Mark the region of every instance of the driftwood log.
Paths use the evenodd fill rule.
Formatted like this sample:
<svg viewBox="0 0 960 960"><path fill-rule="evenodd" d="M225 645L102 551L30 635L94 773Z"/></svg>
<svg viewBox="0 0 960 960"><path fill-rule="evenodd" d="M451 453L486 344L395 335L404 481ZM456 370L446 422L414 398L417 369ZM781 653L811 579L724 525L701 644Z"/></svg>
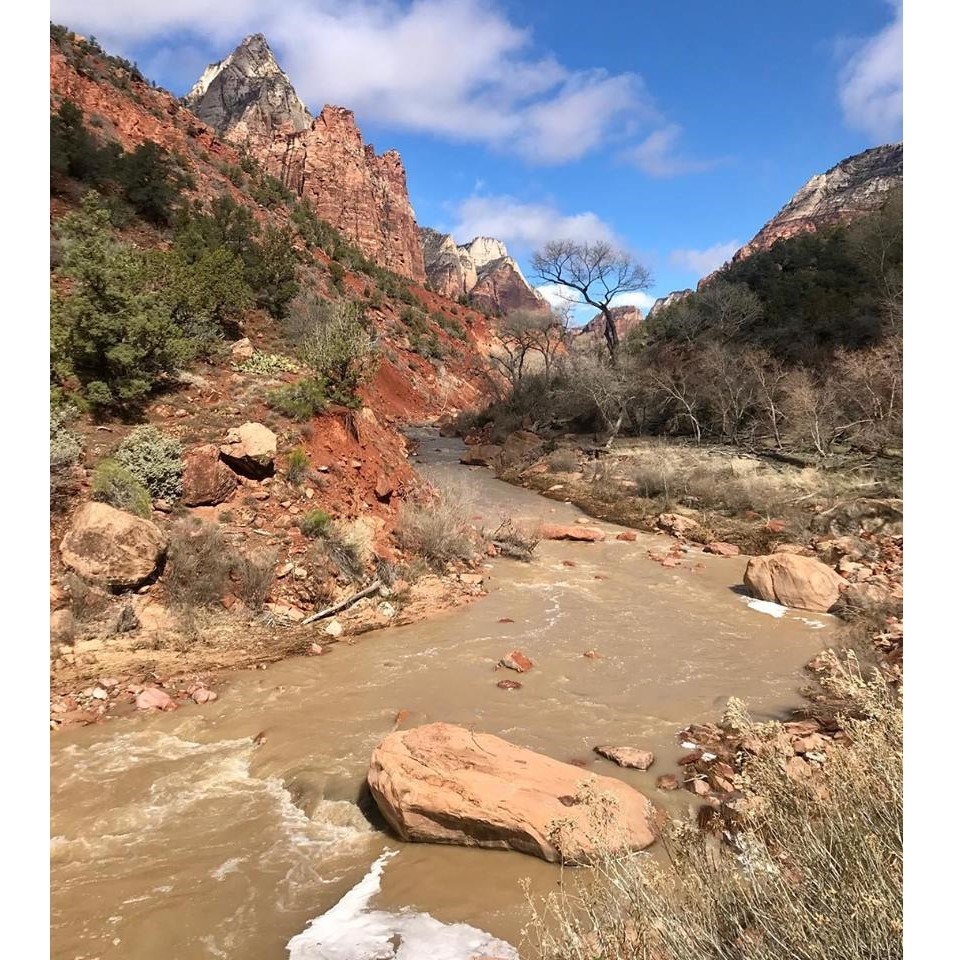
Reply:
<svg viewBox="0 0 960 960"><path fill-rule="evenodd" d="M306 625L331 616L351 606L359 600L377 593L383 585L378 578L362 590L350 596L336 604L316 612L305 618L301 623Z"/></svg>

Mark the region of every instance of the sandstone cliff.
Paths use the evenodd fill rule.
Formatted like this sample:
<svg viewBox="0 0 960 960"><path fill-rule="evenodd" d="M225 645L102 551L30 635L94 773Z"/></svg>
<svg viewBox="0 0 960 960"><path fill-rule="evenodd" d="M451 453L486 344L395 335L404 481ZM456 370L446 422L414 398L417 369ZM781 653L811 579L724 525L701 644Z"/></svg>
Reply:
<svg viewBox="0 0 960 960"><path fill-rule="evenodd" d="M758 233L752 240L733 255L733 261L739 261L758 251L768 249L778 240L817 230L825 226L848 223L881 207L892 190L903 185L903 144L879 146L845 159L824 173L812 177L776 215Z"/></svg>
<svg viewBox="0 0 960 960"><path fill-rule="evenodd" d="M261 34L246 38L232 54L219 63L210 66L183 102L227 139L243 144L273 174L377 263L421 283L426 279L415 217L407 191L405 171L399 154L391 150L379 157L371 145L365 145L351 110L326 105L318 117L312 118Z"/></svg>
<svg viewBox="0 0 960 960"><path fill-rule="evenodd" d="M651 307L647 315L648 321L657 315L656 314L693 294L693 290L690 288L671 292L665 296L657 299Z"/></svg>
<svg viewBox="0 0 960 960"><path fill-rule="evenodd" d="M602 313L598 313L582 327L573 331L573 343L575 347L604 343L604 330L605 320ZM629 332L643 323L644 316L640 307L628 306L612 307L611 312L621 342Z"/></svg>
<svg viewBox="0 0 960 960"><path fill-rule="evenodd" d="M465 296L478 308L494 314L504 314L517 309L546 309L547 305L540 294L530 286L516 261L511 257L502 241L487 237L477 237L466 244L457 245L453 237L429 228L420 228L420 239L427 277L432 287L440 294L455 299Z"/></svg>

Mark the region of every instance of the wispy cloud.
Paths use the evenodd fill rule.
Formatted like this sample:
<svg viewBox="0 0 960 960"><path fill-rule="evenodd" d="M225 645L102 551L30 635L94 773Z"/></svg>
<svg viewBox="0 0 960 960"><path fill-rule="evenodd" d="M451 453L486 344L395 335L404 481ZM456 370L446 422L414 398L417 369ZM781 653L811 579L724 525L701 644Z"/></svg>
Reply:
<svg viewBox="0 0 960 960"><path fill-rule="evenodd" d="M672 251L669 256L669 260L673 265L687 270L702 277L712 272L724 264L742 244L735 239L727 242L719 243L704 249L677 249Z"/></svg>
<svg viewBox="0 0 960 960"><path fill-rule="evenodd" d="M401 128L513 152L534 163L555 164L572 161L656 122L658 114L639 74L629 72L611 73L602 69L574 69L535 49L530 31L514 24L496 4L479 0L415 0L410 4L387 0L295 0L271 5L249 0L52 0L52 17L129 55L132 48L149 42L155 52L202 41L227 53L247 32L264 32L304 100L315 110L325 102L346 105L365 117Z"/></svg>
<svg viewBox="0 0 960 960"><path fill-rule="evenodd" d="M657 178L668 178L691 173L705 172L717 166L720 160L697 160L682 155L678 150L683 128L677 124L669 124L652 132L639 144L624 151L624 157L644 173Z"/></svg>
<svg viewBox="0 0 960 960"><path fill-rule="evenodd" d="M550 240L569 239L582 242L601 240L618 241L613 229L596 214L590 211L571 214L565 214L549 203L526 203L509 196L481 196L468 197L459 204L456 211L457 220L451 232L459 242L465 242L478 235L491 236L502 240L508 245L527 250L535 249Z"/></svg>
<svg viewBox="0 0 960 960"><path fill-rule="evenodd" d="M850 127L867 133L879 140L900 138L902 134L903 104L903 13L902 2L892 2L894 19L875 35L857 42L841 68L839 79L839 97L845 120Z"/></svg>

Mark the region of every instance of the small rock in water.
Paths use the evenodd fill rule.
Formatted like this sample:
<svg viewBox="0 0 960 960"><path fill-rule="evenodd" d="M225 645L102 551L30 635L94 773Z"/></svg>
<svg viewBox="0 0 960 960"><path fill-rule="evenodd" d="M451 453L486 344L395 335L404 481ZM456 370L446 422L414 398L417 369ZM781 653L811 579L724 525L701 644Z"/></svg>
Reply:
<svg viewBox="0 0 960 960"><path fill-rule="evenodd" d="M325 627L325 633L332 637L340 637L343 633L343 625L337 620L333 620Z"/></svg>
<svg viewBox="0 0 960 960"><path fill-rule="evenodd" d="M497 686L499 689L508 690L515 690L519 689L523 686L520 682L512 680L505 679L498 681Z"/></svg>
<svg viewBox="0 0 960 960"><path fill-rule="evenodd" d="M590 659L597 659L599 655L595 650L591 649L592 650L585 651L583 654L584 657Z"/></svg>
<svg viewBox="0 0 960 960"><path fill-rule="evenodd" d="M500 659L499 664L504 667L522 673L529 671L535 664L519 650L514 650Z"/></svg>
<svg viewBox="0 0 960 960"><path fill-rule="evenodd" d="M679 781L676 775L670 774L663 774L657 777L656 785L658 789L666 791L674 791L679 789Z"/></svg>
<svg viewBox="0 0 960 960"><path fill-rule="evenodd" d="M215 701L218 697L216 692L203 687L201 687L193 692L191 695L195 703L202 704Z"/></svg>
<svg viewBox="0 0 960 960"><path fill-rule="evenodd" d="M499 618L498 623L511 623L515 622L512 618L506 617L501 617L503 618Z"/></svg>
<svg viewBox="0 0 960 960"><path fill-rule="evenodd" d="M637 539L637 534L633 531L623 531L617 535L616 540L623 542L635 542Z"/></svg>
<svg viewBox="0 0 960 960"><path fill-rule="evenodd" d="M652 752L629 747L605 746L594 746L594 752L601 756L614 762L623 767L645 771L653 765L655 757Z"/></svg>
<svg viewBox="0 0 960 960"><path fill-rule="evenodd" d="M136 705L137 709L158 709L164 711L168 711L176 709L177 705L169 695L164 691L155 687L150 687L142 690L136 697Z"/></svg>

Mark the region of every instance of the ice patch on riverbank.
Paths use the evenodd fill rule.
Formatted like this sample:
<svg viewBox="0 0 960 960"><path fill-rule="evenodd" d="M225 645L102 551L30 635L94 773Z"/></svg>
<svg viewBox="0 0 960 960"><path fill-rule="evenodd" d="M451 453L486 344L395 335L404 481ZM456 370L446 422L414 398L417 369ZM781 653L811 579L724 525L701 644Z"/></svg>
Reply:
<svg viewBox="0 0 960 960"><path fill-rule="evenodd" d="M387 850L372 865L365 877L341 898L335 906L311 922L306 930L292 938L287 945L291 960L466 960L479 954L504 960L519 960L519 954L513 946L464 923L444 924L425 913L403 911L393 912L369 909L370 902L380 889L380 880L387 862L396 854Z"/></svg>

